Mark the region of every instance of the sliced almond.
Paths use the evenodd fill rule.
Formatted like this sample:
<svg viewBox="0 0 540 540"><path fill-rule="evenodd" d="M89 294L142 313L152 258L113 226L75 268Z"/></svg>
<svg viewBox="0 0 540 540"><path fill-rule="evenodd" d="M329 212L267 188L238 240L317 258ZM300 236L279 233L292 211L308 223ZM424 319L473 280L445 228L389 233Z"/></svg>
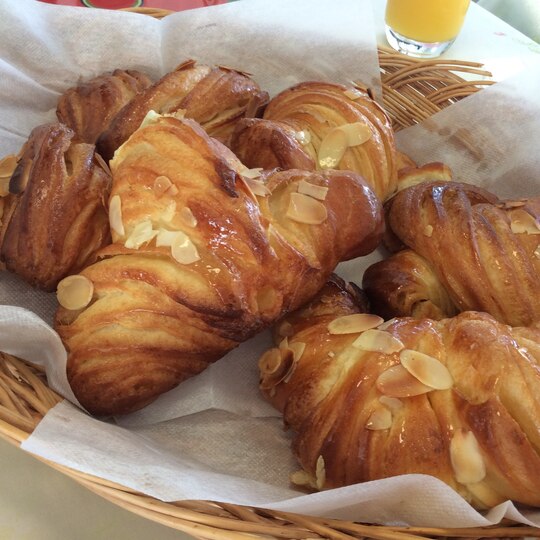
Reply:
<svg viewBox="0 0 540 540"><path fill-rule="evenodd" d="M311 141L311 132L307 130L299 130L301 131L296 131L294 134L295 139L302 145L304 146L310 143Z"/></svg>
<svg viewBox="0 0 540 540"><path fill-rule="evenodd" d="M144 244L149 243L152 239L158 235L158 231L152 229L152 222L149 220L144 220L135 226L125 242L124 246L129 249L138 249Z"/></svg>
<svg viewBox="0 0 540 540"><path fill-rule="evenodd" d="M273 389L282 382L288 382L296 366L294 359L293 352L287 348L273 348L263 354L259 361L259 367L261 379L259 387L263 390Z"/></svg>
<svg viewBox="0 0 540 540"><path fill-rule="evenodd" d="M3 197L9 194L9 191L10 177L8 177L4 178L0 177L0 197Z"/></svg>
<svg viewBox="0 0 540 540"><path fill-rule="evenodd" d="M422 383L415 377L410 374L402 365L398 364L386 370L379 375L376 381L376 387L383 395L391 397L400 398L410 397L427 393L434 389Z"/></svg>
<svg viewBox="0 0 540 540"><path fill-rule="evenodd" d="M140 125L140 128L142 128L155 123L162 117L162 115L153 110L149 110L151 111L148 111Z"/></svg>
<svg viewBox="0 0 540 540"><path fill-rule="evenodd" d="M161 221L165 223L170 224L176 215L177 211L177 208L176 201L172 201L167 204L161 216Z"/></svg>
<svg viewBox="0 0 540 540"><path fill-rule="evenodd" d="M433 226L431 225L426 225L423 232L425 236L430 237L432 236L433 232Z"/></svg>
<svg viewBox="0 0 540 540"><path fill-rule="evenodd" d="M9 186L11 177L16 168L17 164L17 155L12 154L3 158L0 162L0 197L3 197L9 194Z"/></svg>
<svg viewBox="0 0 540 540"><path fill-rule="evenodd" d="M57 298L60 305L66 309L71 310L80 310L87 306L90 302L93 296L94 288L92 281L81 275L73 275L65 278L58 283L57 290Z"/></svg>
<svg viewBox="0 0 540 540"><path fill-rule="evenodd" d="M159 229L156 236L156 247L171 247L175 241L178 231L171 231L164 229Z"/></svg>
<svg viewBox="0 0 540 540"><path fill-rule="evenodd" d="M432 388L441 390L452 388L454 381L448 369L438 359L423 353L409 349L405 349L400 352L400 361L407 371L422 383Z"/></svg>
<svg viewBox="0 0 540 540"><path fill-rule="evenodd" d="M482 481L486 475L486 467L479 444L473 432L457 429L450 442L450 455L452 467L457 481L462 484L472 484Z"/></svg>
<svg viewBox="0 0 540 540"><path fill-rule="evenodd" d="M292 352L293 363L291 368L288 372L283 379L283 383L288 383L298 364L298 362L302 356L306 347L306 344L301 342L295 342L290 344L288 348L289 351Z"/></svg>
<svg viewBox="0 0 540 540"><path fill-rule="evenodd" d="M10 178L15 170L17 163L17 157L14 153L6 156L0 160L0 178Z"/></svg>
<svg viewBox="0 0 540 540"><path fill-rule="evenodd" d="M326 481L326 475L325 464L323 456L319 454L316 464L316 485L317 489L321 490L323 488Z"/></svg>
<svg viewBox="0 0 540 540"><path fill-rule="evenodd" d="M333 358L335 357L335 352L333 351L329 351L328 353L328 357Z"/></svg>
<svg viewBox="0 0 540 540"><path fill-rule="evenodd" d="M244 181L255 196L266 197L272 192L268 189L263 181L255 179L248 178L244 178Z"/></svg>
<svg viewBox="0 0 540 540"><path fill-rule="evenodd" d="M173 258L179 263L189 265L201 259L195 245L191 240L188 235L181 231L177 231L175 239L171 247L171 253Z"/></svg>
<svg viewBox="0 0 540 540"><path fill-rule="evenodd" d="M161 175L155 178L153 189L159 197L165 194L173 184L167 176Z"/></svg>
<svg viewBox="0 0 540 540"><path fill-rule="evenodd" d="M368 125L364 123L360 122L355 122L342 125L337 128L336 129L344 132L347 138L347 143L348 147L352 147L360 145L364 143L369 140L372 136L372 132Z"/></svg>
<svg viewBox="0 0 540 540"><path fill-rule="evenodd" d="M380 325L383 320L382 318L376 315L364 313L357 313L359 314L354 314L342 316L331 321L328 325L328 330L330 334L346 334L359 333L376 327L376 326Z"/></svg>
<svg viewBox="0 0 540 540"><path fill-rule="evenodd" d="M355 347L361 350L379 352L385 354L392 354L398 352L404 348L404 344L398 339L393 336L389 333L378 329L368 329L361 334L352 344Z"/></svg>
<svg viewBox="0 0 540 540"><path fill-rule="evenodd" d="M397 319L395 318L391 318L393 319L390 319L377 326L377 329L380 330L385 330L387 329L395 323Z"/></svg>
<svg viewBox="0 0 540 540"><path fill-rule="evenodd" d="M383 395L379 397L379 402L384 406L394 413L398 411L404 407L403 402L398 398L391 397Z"/></svg>
<svg viewBox="0 0 540 540"><path fill-rule="evenodd" d="M295 362L298 362L302 356L306 348L306 343L302 342L291 342L293 343L289 343L288 347L293 353L293 357Z"/></svg>
<svg viewBox="0 0 540 540"><path fill-rule="evenodd" d="M112 173L108 164L99 153L95 152L94 157L103 170L110 176L112 176Z"/></svg>
<svg viewBox="0 0 540 540"><path fill-rule="evenodd" d="M198 223L198 222L192 211L189 207L186 206L181 208L179 213L180 217L185 224L190 227L196 227Z"/></svg>
<svg viewBox="0 0 540 540"><path fill-rule="evenodd" d="M309 196L299 193L294 192L290 194L290 200L286 215L289 218L300 223L315 225L323 223L327 218L327 210L325 205Z"/></svg>
<svg viewBox="0 0 540 540"><path fill-rule="evenodd" d="M247 179L253 179L260 178L262 174L263 168L256 168L248 169L250 168L245 168L240 171L241 176Z"/></svg>
<svg viewBox="0 0 540 540"><path fill-rule="evenodd" d="M165 114L164 116L177 118L178 119L184 119L187 111L187 109L184 109L180 108L175 111L174 112Z"/></svg>
<svg viewBox="0 0 540 540"><path fill-rule="evenodd" d="M281 341L278 346L278 348L282 349L286 349L289 348L289 343L288 338L286 335Z"/></svg>
<svg viewBox="0 0 540 540"><path fill-rule="evenodd" d="M298 184L298 193L306 195L319 200L325 200L329 189L328 187L312 184L302 179Z"/></svg>
<svg viewBox="0 0 540 540"><path fill-rule="evenodd" d="M122 220L122 206L121 199L119 195L115 195L110 199L109 210L109 218L110 226L111 230L120 236L124 236L125 232L124 226Z"/></svg>
<svg viewBox="0 0 540 540"><path fill-rule="evenodd" d="M318 152L318 162L320 167L324 169L329 169L336 168L343 157L348 147L348 139L347 135L343 130L337 129L333 129L328 132L321 142Z"/></svg>
<svg viewBox="0 0 540 540"><path fill-rule="evenodd" d="M304 470L296 471L290 475L290 482L298 486L302 486L307 487L316 488L316 479L314 478Z"/></svg>
<svg viewBox="0 0 540 540"><path fill-rule="evenodd" d="M520 208L511 211L511 229L514 234L519 234L523 233L528 234L540 234L540 225L539 221L526 211Z"/></svg>
<svg viewBox="0 0 540 540"><path fill-rule="evenodd" d="M540 245L535 249L534 254L537 258L540 258Z"/></svg>
<svg viewBox="0 0 540 540"><path fill-rule="evenodd" d="M384 407L377 407L372 413L368 419L365 425L366 429L373 430L384 430L389 429L392 425L392 413L388 408Z"/></svg>
<svg viewBox="0 0 540 540"><path fill-rule="evenodd" d="M278 348L272 348L265 352L260 358L258 364L261 375L268 375L276 372L280 365L281 365L282 359L280 351Z"/></svg>

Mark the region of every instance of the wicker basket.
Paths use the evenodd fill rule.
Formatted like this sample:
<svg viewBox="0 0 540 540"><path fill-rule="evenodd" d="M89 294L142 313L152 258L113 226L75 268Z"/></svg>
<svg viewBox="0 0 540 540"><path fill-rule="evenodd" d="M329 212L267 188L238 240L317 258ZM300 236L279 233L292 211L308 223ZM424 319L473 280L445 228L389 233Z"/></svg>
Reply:
<svg viewBox="0 0 540 540"><path fill-rule="evenodd" d="M419 538L499 538L540 537L540 529L519 525L509 525L484 528L451 529L433 528L404 528L362 524L208 501L186 501L166 503L105 480L85 474L51 462L47 464L69 476L90 490L119 506L148 519L203 539L308 538L350 539L371 538L403 540ZM457 74L464 72L482 77L489 77L480 64L455 61L422 61L399 55L388 49L379 48L379 56L383 86L384 104L393 121L396 130L409 126L426 118L447 106L479 90L482 85L493 84L489 79L466 81ZM0 353L0 436L18 447L32 432L48 410L61 401L61 397L48 388L43 370L6 354ZM165 10L146 10L140 8L135 11L160 18L170 13Z"/></svg>

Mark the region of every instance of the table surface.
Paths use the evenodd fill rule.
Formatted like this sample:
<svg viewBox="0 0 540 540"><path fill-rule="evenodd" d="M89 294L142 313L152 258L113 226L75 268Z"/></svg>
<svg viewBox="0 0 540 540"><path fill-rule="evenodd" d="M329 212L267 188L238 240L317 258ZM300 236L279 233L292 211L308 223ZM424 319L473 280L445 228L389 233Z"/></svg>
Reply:
<svg viewBox="0 0 540 540"><path fill-rule="evenodd" d="M80 540L99 540L103 539L128 540L189 540L191 536L139 517L106 501L70 479L17 448L0 439L0 537L4 540L59 540L76 538ZM540 60L540 46L488 12L472 3L464 28L454 44L443 57L483 62L497 80L501 80L533 65ZM384 35L384 0L373 0L378 43L387 45Z"/></svg>

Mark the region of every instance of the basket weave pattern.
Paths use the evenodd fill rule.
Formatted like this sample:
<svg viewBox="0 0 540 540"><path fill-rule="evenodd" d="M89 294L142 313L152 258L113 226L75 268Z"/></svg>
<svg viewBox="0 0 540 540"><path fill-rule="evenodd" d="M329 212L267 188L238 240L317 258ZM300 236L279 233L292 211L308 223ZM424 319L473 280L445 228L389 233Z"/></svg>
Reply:
<svg viewBox="0 0 540 540"><path fill-rule="evenodd" d="M405 540L420 538L499 538L540 537L540 529L519 525L461 529L405 528L370 525L313 517L216 502L200 501L184 501L173 503L165 503L119 485L47 461L52 467L71 477L90 490L119 506L146 518L203 539L233 539L276 538L299 539L303 538L356 539L367 538ZM480 64L455 61L422 61L403 56L384 48L379 48L379 52L384 104L396 130L412 125L429 117L444 108L492 83ZM48 410L61 401L61 397L49 388L42 368L31 365L4 353L0 353L0 436L18 447L32 432ZM160 19L171 12L165 10L132 9ZM458 73L472 74L481 78L465 81Z"/></svg>

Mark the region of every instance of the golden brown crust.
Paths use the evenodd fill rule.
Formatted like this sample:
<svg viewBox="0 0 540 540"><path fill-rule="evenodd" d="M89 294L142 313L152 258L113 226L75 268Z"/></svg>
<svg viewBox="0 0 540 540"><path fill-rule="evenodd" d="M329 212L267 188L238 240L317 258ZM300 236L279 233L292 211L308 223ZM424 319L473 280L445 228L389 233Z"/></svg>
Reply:
<svg viewBox="0 0 540 540"><path fill-rule="evenodd" d="M540 259L538 252L540 237L540 215L537 202L501 202L494 195L474 186L453 182L424 182L399 192L389 203L387 210L389 228L401 242L426 260L454 303L460 311L469 310L486 311L502 322L516 326L527 326L540 319ZM531 230L519 232L515 224L522 220L529 221Z"/></svg>
<svg viewBox="0 0 540 540"><path fill-rule="evenodd" d="M406 188L423 182L434 181L440 181L449 182L453 180L453 174L451 169L445 164L441 162L431 162L419 167L414 164L409 166L402 167L398 172L398 181L397 190L400 191Z"/></svg>
<svg viewBox="0 0 540 540"><path fill-rule="evenodd" d="M113 243L100 253L104 259L81 272L94 284L94 296L88 308L77 311L59 309L56 326L69 351L68 378L80 402L94 414L120 414L135 410L204 368L249 337L308 300L321 287L339 261L374 249L382 234L382 209L377 199L358 174L335 171L320 173L295 170L263 173L258 186L266 196L255 196L241 173L247 170L228 149L210 137L193 121L161 116L135 132L116 154L111 164L114 181L111 200L120 205L123 230L113 229ZM287 217L290 201L302 181L328 190L325 200L308 199L328 216L318 224L308 224ZM129 247L136 227L146 223L151 231L181 231L185 235L177 253L170 245L157 246L154 237L147 237L137 250ZM195 256L182 263L182 255Z"/></svg>
<svg viewBox="0 0 540 540"><path fill-rule="evenodd" d="M201 124L210 135L226 142L237 121L242 118L256 115L268 100L268 96L247 74L224 67L209 67L190 60L181 64L173 71L165 75L153 85L138 95L116 115L108 130L101 135L97 143L98 150L105 159L110 160L118 147L138 128L148 112L152 110L160 114L183 112L187 118L192 118Z"/></svg>
<svg viewBox="0 0 540 540"><path fill-rule="evenodd" d="M369 298L372 311L386 319L402 316L411 316L417 318L429 318L437 320L457 315L458 311L449 296L446 290L436 276L429 262L412 250L405 249L388 258L372 265L364 272L362 286Z"/></svg>
<svg viewBox="0 0 540 540"><path fill-rule="evenodd" d="M417 167L417 165L411 157L403 152L397 151L396 154L397 161L398 179L399 182L399 173L404 169Z"/></svg>
<svg viewBox="0 0 540 540"><path fill-rule="evenodd" d="M72 130L61 124L53 123L35 128L21 151L18 163L9 183L10 194L6 199L0 234L0 256L8 269L18 274L31 284L46 290L53 290L58 282L68 274L75 273L95 259L95 252L111 241L105 204L110 186L110 176L95 156L95 149L93 145L72 142L74 135Z"/></svg>
<svg viewBox="0 0 540 540"><path fill-rule="evenodd" d="M420 166L413 165L401 167L398 171L397 191L401 191L406 188L423 182L434 181L445 181L449 182L453 180L453 175L451 170L447 165L440 162L433 162ZM383 243L387 250L392 253L405 249L406 245L396 235L390 227L387 227L383 238ZM385 203L385 213L387 216L392 204L393 198L389 198Z"/></svg>
<svg viewBox="0 0 540 540"><path fill-rule="evenodd" d="M321 143L333 129L345 125L360 123L365 125L371 134L370 138L361 144L347 147L343 155L333 167L343 170L350 170L360 173L381 199L388 197L396 188L398 163L391 123L383 110L367 93L360 90L335 84L319 82L304 82L287 89L272 99L265 110L264 120L275 122L273 126L281 138L285 129L287 134L291 131L302 135L296 142L289 138L289 144L282 146L285 156L281 155L279 145L270 150L264 148L270 137L262 138L245 136L236 140L233 150L244 155L253 155L252 166L267 167L266 157L278 161L292 158L300 159L302 164L306 159L314 161L317 168L321 168L320 157ZM254 122L247 130L259 129ZM270 129L272 125L266 123L266 129ZM291 144L295 150L291 154ZM298 168L298 163L291 163Z"/></svg>
<svg viewBox="0 0 540 540"><path fill-rule="evenodd" d="M112 119L121 108L125 105L137 94L152 84L152 80L140 71L115 69L112 73L105 73L67 90L59 99L56 114L59 121L74 130L76 141L94 144L101 133L107 129Z"/></svg>
<svg viewBox="0 0 540 540"><path fill-rule="evenodd" d="M514 328L501 324L485 313L467 312L442 320L399 318L385 324L383 333L401 341L402 350L379 352L366 350L352 344L362 333L332 334L327 326L336 318L364 311L351 296L344 298L343 289L337 293L330 289L308 308L281 322L289 324L287 342L282 342L275 357L288 362L287 371L279 376L281 364L262 361L261 389L266 398L283 413L285 424L294 430L293 451L307 474L305 480L313 487L330 488L411 473L429 474L442 480L479 508L491 507L508 499L535 506L540 505L540 369L540 333L538 328ZM403 349L421 352L431 357L428 377L435 372L434 367L450 375L449 383L438 389L423 385L402 366ZM406 377L393 388L380 384L390 368L403 371L420 390L403 392ZM293 351L304 351L294 359Z"/></svg>
<svg viewBox="0 0 540 540"><path fill-rule="evenodd" d="M231 136L230 147L243 164L251 168L263 167L267 169L281 168L286 169L317 170L316 160L307 153L298 139L297 132L291 127L283 123L260 119L242 119L236 126Z"/></svg>

